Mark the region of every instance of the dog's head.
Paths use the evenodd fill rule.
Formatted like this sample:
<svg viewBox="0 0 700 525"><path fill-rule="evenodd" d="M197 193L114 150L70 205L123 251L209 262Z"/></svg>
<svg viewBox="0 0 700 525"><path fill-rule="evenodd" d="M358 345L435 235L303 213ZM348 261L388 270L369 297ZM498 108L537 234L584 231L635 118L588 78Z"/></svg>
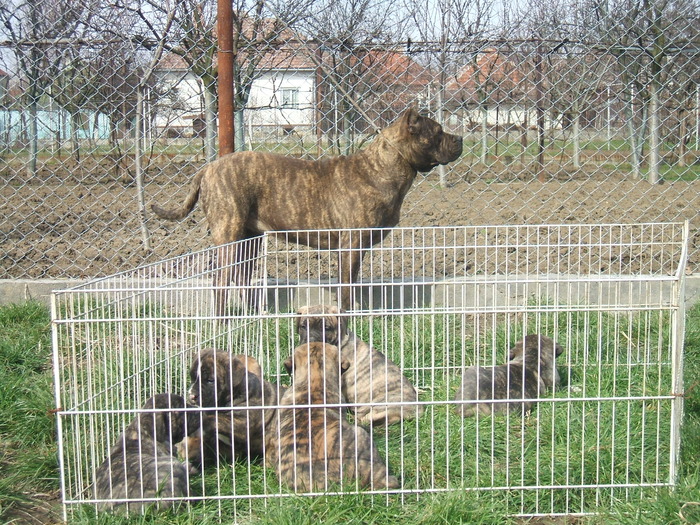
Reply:
<svg viewBox="0 0 700 525"><path fill-rule="evenodd" d="M205 349L198 353L190 368L190 377L192 384L189 393L190 402L202 407L221 407L245 404L251 399L260 399L262 395L262 374L259 364L254 359L247 356L231 356L228 352L212 349Z"/></svg>
<svg viewBox="0 0 700 525"><path fill-rule="evenodd" d="M131 425L127 434L137 433L139 437L148 436L158 442L169 444L175 444L181 441L190 433L196 430L199 425L199 414L195 411L184 411L183 408L194 408L188 404L182 396L166 393L162 393L149 398L142 407L145 412L140 413L138 417ZM136 438L131 435L126 437ZM151 412L148 410L156 410Z"/></svg>
<svg viewBox="0 0 700 525"><path fill-rule="evenodd" d="M340 353L336 346L320 342L311 342L302 344L295 348L294 352L284 363L286 370L292 376L294 384L308 384L308 390L315 392L340 391L340 375L348 369L351 364L346 360L341 360Z"/></svg>
<svg viewBox="0 0 700 525"><path fill-rule="evenodd" d="M422 116L413 108L408 108L396 121L386 128L382 132L400 151L401 156L418 172L427 172L439 165L443 165L456 160L460 157L463 147L463 141L461 136L446 133L438 122L430 118Z"/></svg>
<svg viewBox="0 0 700 525"><path fill-rule="evenodd" d="M555 358L563 353L563 347L550 338L540 334L529 334L523 340L517 341L509 351L509 358L511 361L522 362L525 367L530 368L537 371L547 387L551 387L559 384L559 376L555 366Z"/></svg>
<svg viewBox="0 0 700 525"><path fill-rule="evenodd" d="M302 307L297 310L296 328L300 338L300 344L314 342L323 342L337 346L341 343L345 332L345 320L339 316L339 310L336 306L324 305L315 305Z"/></svg>

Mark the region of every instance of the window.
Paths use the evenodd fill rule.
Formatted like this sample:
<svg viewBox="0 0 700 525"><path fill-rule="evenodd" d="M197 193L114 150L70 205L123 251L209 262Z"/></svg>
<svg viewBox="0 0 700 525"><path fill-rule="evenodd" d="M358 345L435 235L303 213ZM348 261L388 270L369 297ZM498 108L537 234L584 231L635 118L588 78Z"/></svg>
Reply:
<svg viewBox="0 0 700 525"><path fill-rule="evenodd" d="M281 88L281 108L291 108L295 109L299 107L299 88Z"/></svg>

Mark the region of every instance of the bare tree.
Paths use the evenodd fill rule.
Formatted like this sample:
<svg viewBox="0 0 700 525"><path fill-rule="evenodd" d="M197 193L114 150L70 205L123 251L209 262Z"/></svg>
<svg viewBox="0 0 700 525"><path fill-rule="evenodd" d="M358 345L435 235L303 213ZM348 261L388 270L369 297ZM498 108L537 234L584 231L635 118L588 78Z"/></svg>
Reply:
<svg viewBox="0 0 700 525"><path fill-rule="evenodd" d="M628 118L634 175L640 177L644 143L648 141L648 182L655 183L660 182L661 146L663 101L673 89L669 81L671 72L681 56L678 52L679 44L688 39L683 33L689 27L695 27L697 32L698 8L696 3L670 0L622 0L611 5L604 13L609 17L609 36L616 40L615 53L618 60L627 98ZM688 18L696 20L694 24L688 24Z"/></svg>
<svg viewBox="0 0 700 525"><path fill-rule="evenodd" d="M218 109L216 56L217 46L215 30L216 26L216 2L211 0L206 1L194 0L180 0L177 4L174 35L176 44L169 48L171 52L183 58L189 69L199 80L201 85L204 101L205 141L205 158L209 161L215 160L217 151L216 136L216 118Z"/></svg>
<svg viewBox="0 0 700 525"><path fill-rule="evenodd" d="M572 150L571 157L573 167L577 169L581 167L581 130L585 114L592 111L611 82L610 74L615 68L607 53L590 48L589 41L599 41L604 35L605 27L599 20L594 4L587 0L564 0L557 3L548 2L548 6L557 14L550 19L546 34L552 42L547 53L547 88L552 110L561 117L562 127L570 130Z"/></svg>
<svg viewBox="0 0 700 525"><path fill-rule="evenodd" d="M338 153L350 154L355 146L354 133L377 127L382 116L377 114L370 116L365 110L364 100L384 101L383 107L387 106L384 95L396 87L402 75L415 75L411 62L398 54L395 45L387 45L398 41L403 21L396 1L364 0L352 0L345 2L322 0L313 16L304 21L301 29L319 43L315 58L321 70L321 100L317 102L320 109L323 128L328 131Z"/></svg>
<svg viewBox="0 0 700 525"><path fill-rule="evenodd" d="M436 42L437 46L426 47L428 62L438 70L435 83L430 92L434 93L435 115L439 123L444 123L444 109L448 103L445 88L448 82L448 77L458 78L464 62L471 62L472 71L477 74L471 77L480 96L483 120L482 133L482 159L485 163L488 133L486 125L487 113L487 93L484 85L488 80L480 73L476 73L479 68L479 59L484 49L482 42L495 33L495 3L491 0L439 0L435 2L428 0L409 0L407 8L411 14L412 27L421 41ZM443 187L447 184L445 166L439 166L440 183Z"/></svg>
<svg viewBox="0 0 700 525"><path fill-rule="evenodd" d="M61 44L67 40L78 37L85 21L90 19L93 12L91 0L25 0L17 2L0 2L0 32L12 42L16 65L18 68L24 94L24 105L29 109L29 135L30 151L28 169L30 176L36 175L38 152L38 108L42 97L48 97L50 93L49 86L55 86L54 80L65 64L67 56L66 46Z"/></svg>
<svg viewBox="0 0 700 525"><path fill-rule="evenodd" d="M291 28L310 12L314 0L281 0L277 2L265 2L261 0L235 0L233 7L233 40L235 124L237 149L245 149L244 114L250 95L253 82L259 78L264 68L274 67L276 54L294 39ZM212 0L178 0L175 21L174 42L166 46L166 50L183 58L194 75L200 79L205 99L205 115L207 143L207 159L212 160L215 153L215 143L217 103L217 83L218 73L216 59L217 44L216 37L216 2ZM163 3L147 0L152 11L163 13ZM148 13L142 10L140 15L144 20L148 20Z"/></svg>

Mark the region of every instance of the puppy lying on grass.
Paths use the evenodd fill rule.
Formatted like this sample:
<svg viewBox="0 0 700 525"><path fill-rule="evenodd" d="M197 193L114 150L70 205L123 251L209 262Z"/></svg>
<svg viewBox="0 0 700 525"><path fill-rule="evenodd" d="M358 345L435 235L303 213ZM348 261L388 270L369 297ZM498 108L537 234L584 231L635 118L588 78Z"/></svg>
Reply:
<svg viewBox="0 0 700 525"><path fill-rule="evenodd" d="M337 347L318 342L299 345L284 365L293 377L293 383L280 398L280 407L266 431L265 465L274 469L281 481L297 492L330 490L335 485L355 488L355 484L362 488L380 489L397 488L401 485L397 478L390 474L387 467L373 443L369 433L362 427L352 425L345 420L343 407L326 407L325 404L340 404L343 399L340 389L340 374L350 366L345 360L341 361Z"/></svg>
<svg viewBox="0 0 700 525"><path fill-rule="evenodd" d="M191 387L189 393L190 402L203 408L201 428L189 436L186 442L180 445L180 453L186 457L195 468L200 469L209 464L218 464L219 459L229 463L235 458L262 458L264 451L264 427L272 417L274 409L261 410L263 406L275 405L277 401L277 386L263 379L261 367L253 357L242 355L232 356L229 352L213 349L204 349L196 356L190 368ZM230 407L236 410L205 410L217 407Z"/></svg>
<svg viewBox="0 0 700 525"><path fill-rule="evenodd" d="M382 353L360 339L352 332L347 329L347 317L340 316L336 306L316 305L300 308L297 312L296 328L302 343L318 341L337 346L341 349L341 358L349 363L347 371L342 375L342 392L348 403L367 403L352 407L357 423L363 425L389 425L404 419L418 418L424 409L421 405L401 405L397 403L413 403L419 399L415 387L402 373L399 367Z"/></svg>
<svg viewBox="0 0 700 525"><path fill-rule="evenodd" d="M170 508L174 502L173 498L183 498L189 495L188 467L176 458L176 444L185 438L188 432L195 430L199 423L199 413L180 410L188 406L183 397L172 394L158 394L148 399L143 406L144 410L160 410L140 413L126 428L113 445L108 456L97 470L95 480L95 495L97 499L130 501L108 501L97 504L98 510L117 510L125 506L129 512L137 512L151 505L159 509ZM143 501L159 497L158 501Z"/></svg>
<svg viewBox="0 0 700 525"><path fill-rule="evenodd" d="M523 415L531 410L535 399L539 398L547 388L554 388L560 384L560 378L555 365L555 358L563 353L563 348L550 338L542 335L531 334L516 343L509 351L509 363L491 367L472 366L465 369L460 386L453 397L454 400L483 400L485 402L457 404L454 410L463 417L472 416L478 412L482 414L491 414L509 410L519 412ZM512 400L510 399L525 400L493 403L487 400Z"/></svg>

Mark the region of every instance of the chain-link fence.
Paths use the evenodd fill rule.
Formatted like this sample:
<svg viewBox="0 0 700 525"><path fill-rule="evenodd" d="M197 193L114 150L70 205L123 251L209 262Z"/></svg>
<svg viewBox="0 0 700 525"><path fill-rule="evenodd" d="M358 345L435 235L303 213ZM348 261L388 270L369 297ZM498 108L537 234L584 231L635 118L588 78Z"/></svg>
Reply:
<svg viewBox="0 0 700 525"><path fill-rule="evenodd" d="M401 225L418 225L665 221L690 219L692 227L690 270L700 266L700 181L700 9L695 2L624 0L597 2L578 0L531 1L499 4L458 0L338 2L293 0L251 4L238 0L234 4L235 148L263 150L309 158L355 152L410 105L441 121L449 131L465 136L464 152L459 161L417 179L404 204ZM97 276L210 245L201 210L181 224L162 221L149 212L150 202L168 206L180 201L197 169L216 156L217 111L215 2L187 0L173 3L29 0L0 8L0 132L1 278Z"/></svg>

